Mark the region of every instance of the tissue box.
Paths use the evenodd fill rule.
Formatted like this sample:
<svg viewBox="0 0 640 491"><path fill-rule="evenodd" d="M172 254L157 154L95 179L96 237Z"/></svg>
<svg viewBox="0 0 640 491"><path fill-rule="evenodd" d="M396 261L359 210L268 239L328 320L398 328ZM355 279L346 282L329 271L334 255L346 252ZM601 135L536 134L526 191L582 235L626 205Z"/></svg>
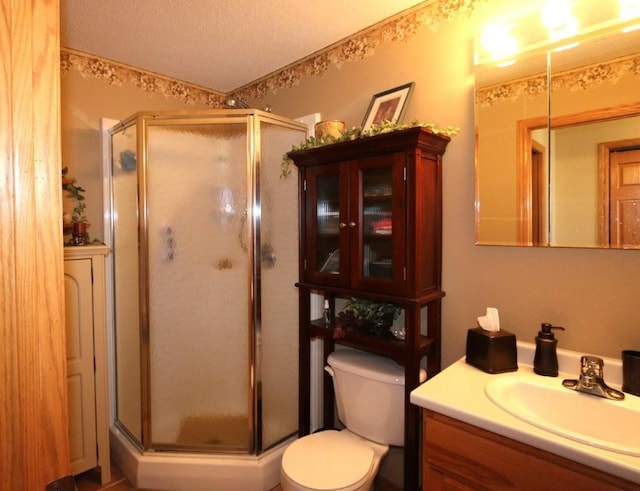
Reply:
<svg viewBox="0 0 640 491"><path fill-rule="evenodd" d="M468 330L466 348L466 362L471 365L484 371L492 374L514 371L518 370L517 359L516 339L515 335L504 330L492 332L483 330L481 327Z"/></svg>

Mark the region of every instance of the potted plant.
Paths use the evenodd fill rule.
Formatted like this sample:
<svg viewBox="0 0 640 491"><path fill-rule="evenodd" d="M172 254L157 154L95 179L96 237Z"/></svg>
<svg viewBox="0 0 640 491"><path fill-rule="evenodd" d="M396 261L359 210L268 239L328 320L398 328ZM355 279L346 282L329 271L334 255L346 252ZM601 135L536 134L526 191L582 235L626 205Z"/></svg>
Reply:
<svg viewBox="0 0 640 491"><path fill-rule="evenodd" d="M394 304L353 297L347 302L344 311L339 313L336 322L336 332L334 332L334 337L344 337L346 331L356 329L363 330L376 335L385 335L390 333L390 329L395 319L399 316L401 309Z"/></svg>
<svg viewBox="0 0 640 491"><path fill-rule="evenodd" d="M88 240L88 236L87 229L89 225L85 214L86 206L84 193L87 191L84 188L77 184L76 180L67 178L68 167L64 167L62 170L63 183L62 187L70 198L74 200L74 207L72 211L71 219L73 226L71 245L84 245Z"/></svg>

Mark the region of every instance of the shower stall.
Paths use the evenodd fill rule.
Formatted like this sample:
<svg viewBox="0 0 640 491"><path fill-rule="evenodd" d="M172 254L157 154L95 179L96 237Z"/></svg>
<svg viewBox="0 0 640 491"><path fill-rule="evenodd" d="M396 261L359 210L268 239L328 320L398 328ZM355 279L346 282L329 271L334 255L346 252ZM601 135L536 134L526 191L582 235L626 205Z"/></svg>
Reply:
<svg viewBox="0 0 640 491"><path fill-rule="evenodd" d="M133 464L118 462L127 475L129 467L139 474L129 477L139 486L156 488L160 483L144 480L144 462L190 454L197 460L212 455L224 456L223 462L247 463L269 452L298 431L298 318L296 281L298 276L298 189L296 175L283 176L281 166L283 154L306 137L307 126L260 110L222 110L137 113L109 130L111 151L107 219L112 250L114 417L112 440L116 454L123 445L144 456ZM165 475L166 489L178 489ZM184 469L175 472L193 477L194 473ZM224 489L235 489L227 480ZM237 489L252 489L240 483Z"/></svg>

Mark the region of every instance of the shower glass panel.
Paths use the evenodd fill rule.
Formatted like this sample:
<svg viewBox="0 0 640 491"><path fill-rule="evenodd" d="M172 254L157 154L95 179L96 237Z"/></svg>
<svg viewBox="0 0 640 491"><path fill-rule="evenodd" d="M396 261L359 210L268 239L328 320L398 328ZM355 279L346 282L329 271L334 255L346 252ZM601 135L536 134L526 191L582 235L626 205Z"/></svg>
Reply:
<svg viewBox="0 0 640 491"><path fill-rule="evenodd" d="M296 433L298 429L298 400L296 396L298 389L298 339L297 332L292 333L291 327L298 324L298 309L294 304L298 294L296 284L298 272L298 206L291 204L297 202L298 183L296 178L280 178L281 168L277 165L262 165L259 182L261 217L260 233L261 251L260 271L261 295L261 317L258 343L261 347L262 415L261 447L268 448L282 440L283 436ZM266 122L261 122L259 133L263 142L270 142L261 146L261 161L274 163L282 160L281 148L291 148L291 130Z"/></svg>
<svg viewBox="0 0 640 491"><path fill-rule="evenodd" d="M116 411L121 425L138 444L142 443L141 355L141 329L139 311L139 298L138 215L138 185L136 156L137 150L137 125L134 121L120 128L111 138L112 167L111 178L112 252L114 272L114 303L116 398Z"/></svg>
<svg viewBox="0 0 640 491"><path fill-rule="evenodd" d="M113 200L123 202L114 220L114 244L117 394L117 423L145 449L251 453L260 453L297 432L298 413L297 292L295 285L298 273L297 182L295 175L280 178L282 155L306 137L306 128L298 123L255 110L227 110L148 114L142 113L130 119L138 122L125 132L139 132L137 154L143 156L125 181L118 171L118 146L124 132L113 132ZM121 303L136 306L125 319L117 313ZM129 262L118 261L118 246L122 247ZM137 295L119 299L138 287ZM119 287L120 274L128 285ZM116 190L127 191L125 199Z"/></svg>

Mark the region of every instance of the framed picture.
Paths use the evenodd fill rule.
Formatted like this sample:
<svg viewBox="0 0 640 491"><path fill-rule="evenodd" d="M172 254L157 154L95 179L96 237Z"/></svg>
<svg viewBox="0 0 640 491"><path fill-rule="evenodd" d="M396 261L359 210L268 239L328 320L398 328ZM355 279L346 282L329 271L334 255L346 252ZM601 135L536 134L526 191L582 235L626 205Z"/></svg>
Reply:
<svg viewBox="0 0 640 491"><path fill-rule="evenodd" d="M362 126L364 131L368 131L374 125L387 121L394 123L400 122L404 114L408 100L416 83L412 82L375 94L372 98L364 120Z"/></svg>

